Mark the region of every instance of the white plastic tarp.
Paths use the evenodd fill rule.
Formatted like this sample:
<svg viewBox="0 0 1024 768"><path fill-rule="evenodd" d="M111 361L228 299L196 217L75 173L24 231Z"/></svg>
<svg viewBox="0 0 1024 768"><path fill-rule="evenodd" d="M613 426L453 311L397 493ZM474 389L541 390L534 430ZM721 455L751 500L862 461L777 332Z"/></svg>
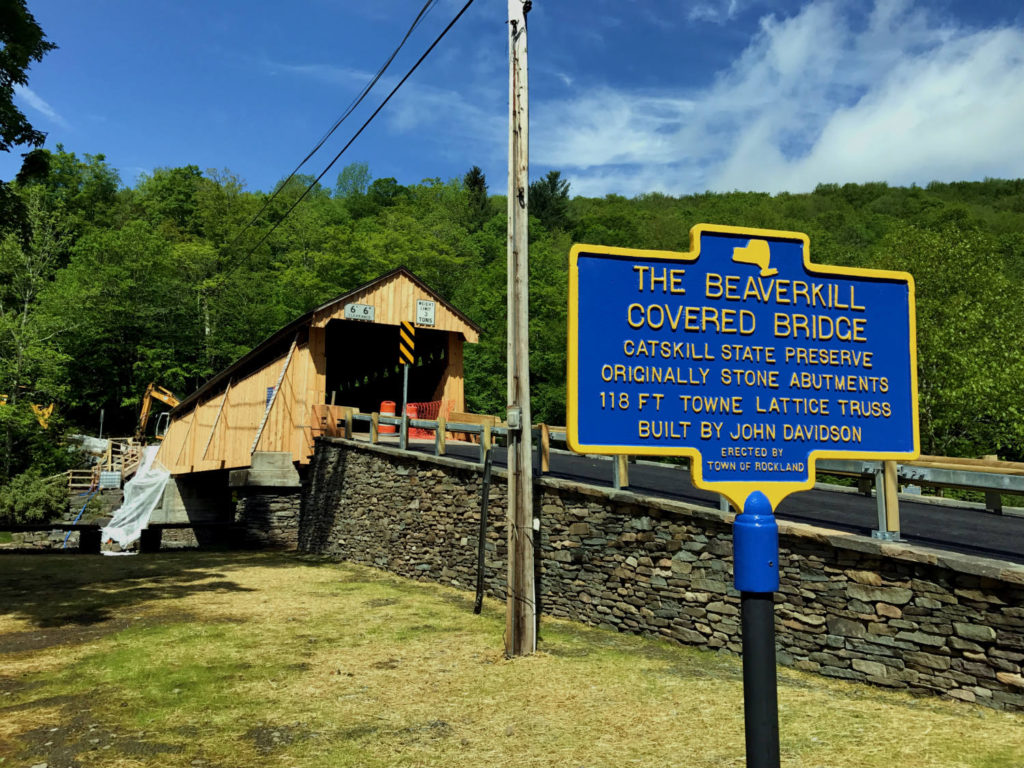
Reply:
<svg viewBox="0 0 1024 768"><path fill-rule="evenodd" d="M71 442L77 442L83 452L97 455L101 455L105 454L110 446L110 440L84 435L71 435Z"/></svg>
<svg viewBox="0 0 1024 768"><path fill-rule="evenodd" d="M148 446L143 449L142 461L134 477L125 484L123 506L115 511L109 525L102 530L103 540L113 539L122 547L126 547L139 539L141 530L147 526L153 511L161 501L164 489L170 474L155 458L160 446Z"/></svg>

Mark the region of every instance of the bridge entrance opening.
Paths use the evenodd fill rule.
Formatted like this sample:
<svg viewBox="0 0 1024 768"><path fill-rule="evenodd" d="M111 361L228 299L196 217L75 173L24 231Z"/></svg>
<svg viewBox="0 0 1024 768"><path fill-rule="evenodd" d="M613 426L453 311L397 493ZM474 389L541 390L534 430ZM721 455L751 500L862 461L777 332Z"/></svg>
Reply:
<svg viewBox="0 0 1024 768"><path fill-rule="evenodd" d="M399 330L397 326L346 320L332 319L326 326L326 402L331 403L333 393L335 404L356 407L362 412L379 411L382 401L392 401L401 408L403 383L403 366L399 364ZM441 399L444 377L448 362L448 332L417 327L415 338L415 362L409 369L409 402L428 402Z"/></svg>

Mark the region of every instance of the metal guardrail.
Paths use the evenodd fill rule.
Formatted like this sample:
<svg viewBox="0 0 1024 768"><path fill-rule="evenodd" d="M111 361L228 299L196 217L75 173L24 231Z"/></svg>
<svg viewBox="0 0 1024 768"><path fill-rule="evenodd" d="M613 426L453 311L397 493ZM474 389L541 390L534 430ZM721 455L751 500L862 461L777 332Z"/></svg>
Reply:
<svg viewBox="0 0 1024 768"><path fill-rule="evenodd" d="M911 483L918 483L943 487L952 487L983 491L1024 495L1024 475L994 473L963 469L948 469L897 463L899 480ZM869 475L875 473L880 462L826 460L817 462L818 471L837 473Z"/></svg>
<svg viewBox="0 0 1024 768"><path fill-rule="evenodd" d="M937 463L954 464L961 460L936 457L923 465L888 461L842 460L817 460L816 472L859 477L859 490L866 496L875 495L879 527L871 532L874 537L887 540L900 539L898 484L903 483L974 490L985 493L987 512L1002 513L1002 494L1024 494L1024 471L1000 472L996 466L987 466L984 471L967 468L928 466ZM416 428L434 431L434 455L446 455L446 433L459 433L479 437L479 463L483 463L495 437L507 438L508 426L463 423L373 414L351 413L347 419L339 420L338 427L345 427L345 436L351 438L353 422L370 424L370 442L379 442L379 425L390 425L398 428L399 448L406 449L408 445L408 429ZM543 424L531 428L538 446L534 472L540 476L549 469L550 441L566 442L567 436L564 428L553 428ZM594 456L589 457L612 462L612 488L619 489L628 488L628 456ZM718 508L728 512L729 504L722 496Z"/></svg>
<svg viewBox="0 0 1024 768"><path fill-rule="evenodd" d="M978 491L985 494L986 511L998 514L1003 513L1002 494L1024 494L1024 474L998 472L986 467L984 472L977 469L927 466L912 462L905 463L874 461L822 460L815 463L818 472L861 477L860 491L870 496L872 483L875 489L879 522L879 527L872 532L876 538L899 540L898 482L943 488L955 488ZM952 464L956 459L946 459Z"/></svg>

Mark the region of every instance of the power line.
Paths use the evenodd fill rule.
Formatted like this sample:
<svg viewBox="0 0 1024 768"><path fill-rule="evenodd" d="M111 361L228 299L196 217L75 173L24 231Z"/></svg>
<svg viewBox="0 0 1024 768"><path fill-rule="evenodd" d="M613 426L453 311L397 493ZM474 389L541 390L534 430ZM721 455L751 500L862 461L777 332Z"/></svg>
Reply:
<svg viewBox="0 0 1024 768"><path fill-rule="evenodd" d="M280 193L295 176L302 167L322 148L325 143L366 97L388 68L425 16L437 4L438 0L427 0L398 45L368 83L312 149L276 188L260 209L227 246L228 249L234 246L250 227L254 225Z"/></svg>
<svg viewBox="0 0 1024 768"><path fill-rule="evenodd" d="M381 103L325 168L306 188L283 215L246 254L242 261L247 260L287 218L307 195L320 181L361 134L402 86L446 35L475 1L468 0L458 13Z"/></svg>

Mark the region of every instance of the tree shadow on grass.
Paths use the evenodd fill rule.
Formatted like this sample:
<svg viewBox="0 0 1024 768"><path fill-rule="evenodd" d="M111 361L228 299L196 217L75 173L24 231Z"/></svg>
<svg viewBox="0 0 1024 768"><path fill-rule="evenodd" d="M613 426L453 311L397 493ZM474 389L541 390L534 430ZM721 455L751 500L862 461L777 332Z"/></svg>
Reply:
<svg viewBox="0 0 1024 768"><path fill-rule="evenodd" d="M248 567L293 567L300 563L305 566L326 562L273 553L219 552L198 552L190 551L119 557L13 554L0 556L0 615L27 621L35 628L76 630L122 619L140 604L167 601L165 613L174 614L174 601L198 593L253 592L230 578L231 571Z"/></svg>

